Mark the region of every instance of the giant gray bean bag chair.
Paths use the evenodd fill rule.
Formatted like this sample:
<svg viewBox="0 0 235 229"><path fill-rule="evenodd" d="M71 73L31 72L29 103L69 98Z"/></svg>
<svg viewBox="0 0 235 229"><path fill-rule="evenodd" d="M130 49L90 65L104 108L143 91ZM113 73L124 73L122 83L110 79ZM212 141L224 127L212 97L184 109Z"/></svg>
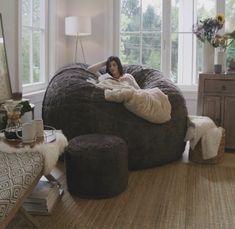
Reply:
<svg viewBox="0 0 235 229"><path fill-rule="evenodd" d="M96 79L94 75L86 70L87 64L76 64L68 65L60 69L51 80L45 93L42 108L42 116L45 124L53 126L58 129L61 129L69 140L80 135L93 133L110 134L118 136L122 138L126 141L128 148L128 157L129 169L134 170L152 167L170 162L179 159L184 151L185 145L184 139L187 127L187 111L184 98L177 86L165 77L159 71L139 65L124 65L124 72L132 74L142 89L157 87L167 94L172 107L171 120L162 124L153 124L137 116L126 109L122 104L106 101L104 97L104 90L95 86L95 85L86 81L89 78ZM105 69L100 69L103 74Z"/></svg>

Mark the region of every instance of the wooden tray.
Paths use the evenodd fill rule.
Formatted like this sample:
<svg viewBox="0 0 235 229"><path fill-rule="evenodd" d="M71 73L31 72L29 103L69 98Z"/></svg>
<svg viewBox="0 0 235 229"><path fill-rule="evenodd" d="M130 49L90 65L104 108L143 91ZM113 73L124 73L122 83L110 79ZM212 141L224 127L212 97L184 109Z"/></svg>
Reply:
<svg viewBox="0 0 235 229"><path fill-rule="evenodd" d="M46 130L44 130L44 136L40 138L37 138L35 142L29 143L23 143L21 139L15 139L10 140L5 138L3 130L1 130L0 135L0 142L3 142L12 147L18 148L22 148L26 146L30 146L31 148L35 146L37 144L47 144L52 142L56 140L56 131L58 131L54 128L49 126L45 126Z"/></svg>

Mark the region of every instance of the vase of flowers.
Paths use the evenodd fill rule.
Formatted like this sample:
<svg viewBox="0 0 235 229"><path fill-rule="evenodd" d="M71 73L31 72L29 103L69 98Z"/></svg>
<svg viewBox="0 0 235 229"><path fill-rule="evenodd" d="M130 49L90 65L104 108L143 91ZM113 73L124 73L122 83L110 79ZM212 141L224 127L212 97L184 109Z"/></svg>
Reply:
<svg viewBox="0 0 235 229"><path fill-rule="evenodd" d="M218 14L215 18L206 18L205 20L201 20L193 26L193 32L202 43L203 41L203 46L202 52L203 56L202 61L202 72L206 73L210 73L214 71L214 62L215 52L213 42L214 39L219 30L223 27L224 23L224 17L222 14Z"/></svg>

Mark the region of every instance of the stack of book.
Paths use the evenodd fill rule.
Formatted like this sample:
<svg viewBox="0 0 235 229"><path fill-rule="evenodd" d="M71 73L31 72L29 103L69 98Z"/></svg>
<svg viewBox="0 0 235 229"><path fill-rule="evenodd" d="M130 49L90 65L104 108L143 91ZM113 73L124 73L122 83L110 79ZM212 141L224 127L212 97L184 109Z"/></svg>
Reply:
<svg viewBox="0 0 235 229"><path fill-rule="evenodd" d="M52 182L50 182L46 180L40 180L35 188L31 194L25 201L23 204L23 206L26 211L31 214L44 215L50 215L58 200L63 193L63 190L56 184Z"/></svg>

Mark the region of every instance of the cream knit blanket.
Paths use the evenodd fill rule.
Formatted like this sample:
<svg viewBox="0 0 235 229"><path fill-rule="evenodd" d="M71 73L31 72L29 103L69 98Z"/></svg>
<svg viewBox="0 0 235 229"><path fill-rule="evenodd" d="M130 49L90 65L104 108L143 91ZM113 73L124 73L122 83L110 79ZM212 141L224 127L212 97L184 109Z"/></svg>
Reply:
<svg viewBox="0 0 235 229"><path fill-rule="evenodd" d="M160 123L168 122L171 118L171 105L169 101L168 96L165 94L157 87L149 89L137 89L130 84L126 82L122 81L118 82L110 79L105 80L95 85L104 89L105 100L113 102L122 103L129 111L142 118L150 122L159 124Z"/></svg>
<svg viewBox="0 0 235 229"><path fill-rule="evenodd" d="M218 128L215 124L209 117L205 116L189 116L189 126L185 137L185 141L190 141L190 146L193 150L201 138L202 150L202 154L204 160L209 159L214 157L217 155L219 146L221 141L222 134L223 128L219 127Z"/></svg>

